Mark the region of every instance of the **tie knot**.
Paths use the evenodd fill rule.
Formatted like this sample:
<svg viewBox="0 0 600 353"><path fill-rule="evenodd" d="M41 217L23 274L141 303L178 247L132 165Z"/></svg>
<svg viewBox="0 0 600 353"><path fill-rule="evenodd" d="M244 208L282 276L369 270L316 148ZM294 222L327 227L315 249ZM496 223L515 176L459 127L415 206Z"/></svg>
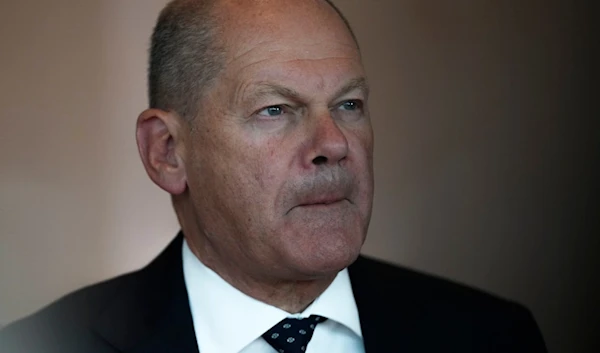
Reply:
<svg viewBox="0 0 600 353"><path fill-rule="evenodd" d="M281 321L266 332L262 336L278 353L301 353L306 351L308 343L311 339L315 329L318 324L327 320L326 318L316 315L311 315L310 317L301 319L293 318L287 318Z"/></svg>

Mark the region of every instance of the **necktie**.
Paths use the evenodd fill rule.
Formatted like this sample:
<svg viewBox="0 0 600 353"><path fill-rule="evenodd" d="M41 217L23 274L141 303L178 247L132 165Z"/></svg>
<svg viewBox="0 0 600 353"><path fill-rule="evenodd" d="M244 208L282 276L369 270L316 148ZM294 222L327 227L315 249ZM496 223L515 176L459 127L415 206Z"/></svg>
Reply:
<svg viewBox="0 0 600 353"><path fill-rule="evenodd" d="M317 315L312 315L308 318L299 319L295 318L286 318L274 326L261 336L279 353L301 353L306 352L307 346L314 332L316 325L327 320L328 319Z"/></svg>

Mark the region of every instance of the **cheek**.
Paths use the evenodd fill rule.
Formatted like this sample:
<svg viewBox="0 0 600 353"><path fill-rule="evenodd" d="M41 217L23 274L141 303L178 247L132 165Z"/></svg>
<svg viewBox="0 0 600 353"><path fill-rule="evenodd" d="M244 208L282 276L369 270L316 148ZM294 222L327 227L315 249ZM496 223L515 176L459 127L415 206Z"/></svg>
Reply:
<svg viewBox="0 0 600 353"><path fill-rule="evenodd" d="M280 166L283 157L275 146L275 142L269 142L264 145L260 146L253 145L246 148L246 154L245 158L249 163L248 169L252 171L252 175L259 188L267 192L273 189L277 184Z"/></svg>
<svg viewBox="0 0 600 353"><path fill-rule="evenodd" d="M301 140L294 134L283 132L258 137L253 136L243 148L245 157L244 158L252 164L252 170L256 173L255 176L261 184L261 187L271 189L279 184L282 180L289 172L293 166L293 162L296 158Z"/></svg>
<svg viewBox="0 0 600 353"><path fill-rule="evenodd" d="M373 156L373 135L369 125L369 128L361 129L355 132L349 142L351 143L351 149L353 154L352 158L353 162L352 166L356 177L358 197L357 201L361 203L366 208L370 208L371 206L374 189Z"/></svg>
<svg viewBox="0 0 600 353"><path fill-rule="evenodd" d="M365 150L369 160L372 160L373 154L373 147L374 137L372 128L370 124L370 122L366 128L362 130L361 134L359 134L359 138L361 142L364 149Z"/></svg>
<svg viewBox="0 0 600 353"><path fill-rule="evenodd" d="M352 130L349 139L351 153L353 153L356 161L356 168L359 168L359 172L372 174L373 156L373 134L370 125L363 126L363 128Z"/></svg>
<svg viewBox="0 0 600 353"><path fill-rule="evenodd" d="M253 210L258 214L267 214L265 217L270 217L268 214L274 212L274 209L277 205L277 197L278 193L286 179L289 168L286 159L286 155L280 146L276 141L261 141L264 143L245 144L247 145L237 147L237 154L227 161L231 168L229 171L232 178L235 178L235 185L231 185L232 191L236 194L235 197L244 198L245 207Z"/></svg>

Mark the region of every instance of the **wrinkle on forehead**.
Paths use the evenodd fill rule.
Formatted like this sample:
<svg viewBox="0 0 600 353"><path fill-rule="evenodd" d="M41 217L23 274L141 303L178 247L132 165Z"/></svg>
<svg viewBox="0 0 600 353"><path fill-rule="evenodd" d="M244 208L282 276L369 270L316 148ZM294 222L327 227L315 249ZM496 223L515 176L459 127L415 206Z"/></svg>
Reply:
<svg viewBox="0 0 600 353"><path fill-rule="evenodd" d="M256 56L256 57L263 56L263 60L267 60L278 54L281 58L289 57L289 60L315 60L338 59L349 59L360 58L359 53L355 46L343 43L326 42L320 41L313 43L302 43L296 42L294 46L290 48L290 46L278 41L264 41L251 46L245 46L236 51L232 50L226 61L228 65L234 63L238 60Z"/></svg>
<svg viewBox="0 0 600 353"><path fill-rule="evenodd" d="M257 62L230 72L230 79L239 81L234 94L236 101L244 100L248 93L260 88L265 88L273 85L290 90L289 94L280 94L290 97L311 96L317 93L322 94L326 91L330 95L337 96L347 92L337 92L343 87L361 90L366 96L368 92L368 87L362 67L345 57L334 57L321 59L295 59L285 60L275 63L268 59Z"/></svg>
<svg viewBox="0 0 600 353"><path fill-rule="evenodd" d="M297 58L293 57L289 58L283 58L280 60L275 60L272 58L267 56L265 58L249 62L244 62L240 60L239 67L234 66L235 61L229 62L230 72L229 76L237 76L245 74L243 72L251 73L255 76L268 76L271 72L286 71L292 72L296 70L300 70L303 67L311 66L313 67L317 66L321 63L332 62L336 61L339 63L345 62L349 63L344 67L356 66L351 64L355 61L351 58L343 56L339 56L316 58ZM281 70L276 69L281 66Z"/></svg>
<svg viewBox="0 0 600 353"><path fill-rule="evenodd" d="M267 81L261 81L253 83L244 83L239 86L236 95L239 101L249 101L251 105L254 101L259 100L264 97L276 96L292 100L298 102L305 102L310 100L310 98L292 88ZM359 91L364 99L368 99L369 93L369 87L366 79L363 75L346 81L342 81L342 86L337 88L329 97L325 97L325 99L334 100L354 91ZM319 86L319 91L325 87L322 81ZM317 92L313 89L308 91L311 93Z"/></svg>
<svg viewBox="0 0 600 353"><path fill-rule="evenodd" d="M227 69L224 75L230 80L242 80L252 77L253 80L264 80L296 77L305 80L317 75L333 76L347 72L353 76L365 75L361 59L355 47L342 45L325 43L306 46L297 46L287 47L283 44L270 41L260 45L249 48L238 55L229 57L226 65Z"/></svg>

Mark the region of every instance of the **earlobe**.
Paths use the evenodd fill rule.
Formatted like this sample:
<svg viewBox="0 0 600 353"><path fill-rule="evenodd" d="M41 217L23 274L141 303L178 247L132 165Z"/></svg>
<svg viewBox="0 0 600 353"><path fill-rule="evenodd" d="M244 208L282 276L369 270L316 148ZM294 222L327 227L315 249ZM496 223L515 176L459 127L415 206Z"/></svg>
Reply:
<svg viewBox="0 0 600 353"><path fill-rule="evenodd" d="M174 113L165 111L158 109L148 109L141 113L137 120L136 129L136 138L139 153L147 173L154 183L169 193L176 195L184 192L187 185L184 160L181 151L183 150L180 123L179 117Z"/></svg>

